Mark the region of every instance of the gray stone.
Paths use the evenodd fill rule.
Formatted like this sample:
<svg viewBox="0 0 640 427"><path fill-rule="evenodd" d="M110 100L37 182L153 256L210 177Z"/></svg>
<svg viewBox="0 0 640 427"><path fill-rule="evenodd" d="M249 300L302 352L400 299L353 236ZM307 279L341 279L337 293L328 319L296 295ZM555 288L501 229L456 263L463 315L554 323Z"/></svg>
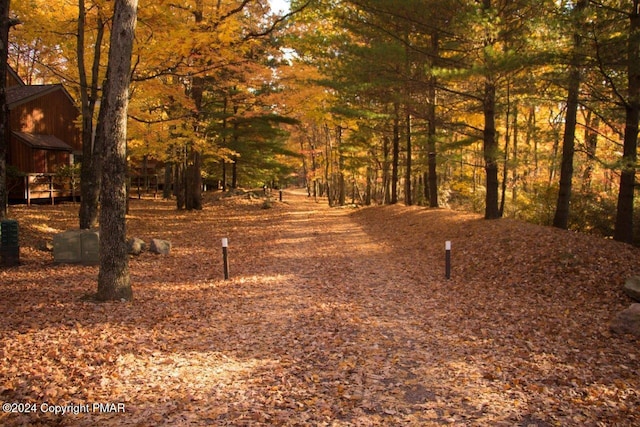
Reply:
<svg viewBox="0 0 640 427"><path fill-rule="evenodd" d="M637 337L640 337L640 304L634 303L627 309L619 313L613 320L610 325L610 330L615 333L622 334L631 334Z"/></svg>
<svg viewBox="0 0 640 427"><path fill-rule="evenodd" d="M136 237L132 238L127 241L128 247L128 253L132 255L139 255L144 251L147 249L147 245L143 240Z"/></svg>
<svg viewBox="0 0 640 427"><path fill-rule="evenodd" d="M627 295L636 301L640 302L640 276L632 276L626 280L625 284L623 289Z"/></svg>
<svg viewBox="0 0 640 427"><path fill-rule="evenodd" d="M168 255L170 253L171 247L171 243L168 241L163 240L159 239L152 239L150 243L150 251L153 253L164 255Z"/></svg>
<svg viewBox="0 0 640 427"><path fill-rule="evenodd" d="M80 236L81 230L71 230L56 234L53 237L53 254L55 263L81 263L82 257L82 253L80 243Z"/></svg>
<svg viewBox="0 0 640 427"><path fill-rule="evenodd" d="M99 246L99 231L95 230L82 230L80 237L81 242L82 264L87 265L97 265L100 263Z"/></svg>
<svg viewBox="0 0 640 427"><path fill-rule="evenodd" d="M53 254L55 263L72 263L88 265L94 265L99 264L99 231L95 230L70 230L54 235L53 240Z"/></svg>

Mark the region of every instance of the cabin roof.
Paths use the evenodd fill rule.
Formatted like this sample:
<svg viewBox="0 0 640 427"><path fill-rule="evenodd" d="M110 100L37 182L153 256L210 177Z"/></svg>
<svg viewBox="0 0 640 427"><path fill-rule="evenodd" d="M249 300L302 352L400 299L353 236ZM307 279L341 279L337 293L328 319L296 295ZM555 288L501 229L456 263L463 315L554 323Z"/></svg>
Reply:
<svg viewBox="0 0 640 427"><path fill-rule="evenodd" d="M73 101L64 87L60 84L51 84L49 85L34 85L14 86L7 88L6 92L8 108L11 109L17 106L38 98L47 94L61 89L73 104Z"/></svg>
<svg viewBox="0 0 640 427"><path fill-rule="evenodd" d="M12 131L13 136L33 148L40 149L65 151L70 152L74 151L72 147L58 138L52 135L34 134L22 132Z"/></svg>

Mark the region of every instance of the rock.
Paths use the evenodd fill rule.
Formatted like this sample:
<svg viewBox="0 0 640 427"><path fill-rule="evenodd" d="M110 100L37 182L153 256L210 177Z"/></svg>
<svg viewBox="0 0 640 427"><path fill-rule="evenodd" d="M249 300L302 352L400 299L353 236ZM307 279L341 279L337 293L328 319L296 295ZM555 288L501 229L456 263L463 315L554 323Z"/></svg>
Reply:
<svg viewBox="0 0 640 427"><path fill-rule="evenodd" d="M52 241L44 241L39 244L38 248L43 251L49 252L53 252L54 248L53 243Z"/></svg>
<svg viewBox="0 0 640 427"><path fill-rule="evenodd" d="M640 276L632 276L626 280L625 284L623 289L627 295L636 301L640 302Z"/></svg>
<svg viewBox="0 0 640 427"><path fill-rule="evenodd" d="M159 239L152 239L150 243L150 252L163 255L168 255L170 252L171 247L171 243L168 241L163 240Z"/></svg>
<svg viewBox="0 0 640 427"><path fill-rule="evenodd" d="M70 230L53 236L53 254L55 263L80 263L86 265L96 265L100 263L99 254L99 230Z"/></svg>
<svg viewBox="0 0 640 427"><path fill-rule="evenodd" d="M610 325L610 330L615 333L622 334L632 334L637 337L640 337L640 303L634 303L627 309L619 313Z"/></svg>
<svg viewBox="0 0 640 427"><path fill-rule="evenodd" d="M147 249L147 244L141 239L135 237L133 238L132 238L127 241L128 247L128 253L132 255L139 255L144 251Z"/></svg>

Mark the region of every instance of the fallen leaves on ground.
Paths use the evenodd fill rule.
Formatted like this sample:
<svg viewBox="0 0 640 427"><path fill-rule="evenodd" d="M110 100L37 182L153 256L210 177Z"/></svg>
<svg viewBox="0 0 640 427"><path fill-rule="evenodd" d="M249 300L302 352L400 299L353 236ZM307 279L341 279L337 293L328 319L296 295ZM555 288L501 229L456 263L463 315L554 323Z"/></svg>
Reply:
<svg viewBox="0 0 640 427"><path fill-rule="evenodd" d="M638 339L610 334L607 323L631 302L620 290L625 278L640 271L640 249L590 236L508 220L487 221L466 213L401 206L332 209L294 192L284 192L284 202L265 210L262 201L238 196L208 202L202 212L177 212L170 201L132 200L128 234L148 240L156 237L172 241L172 253L166 257L145 253L130 260L135 301L96 304L82 298L96 289L97 267L54 265L51 254L38 248L56 232L75 227L77 205L12 207L11 213L20 220L22 266L0 270L0 402L37 404L35 412L0 414L1 425L321 425L344 426L395 425L511 425L532 426L639 425L640 396ZM231 280L223 281L220 238L228 237ZM452 279L444 279L444 240L452 241ZM82 410L85 404L123 404ZM67 405L65 415L48 412Z"/></svg>

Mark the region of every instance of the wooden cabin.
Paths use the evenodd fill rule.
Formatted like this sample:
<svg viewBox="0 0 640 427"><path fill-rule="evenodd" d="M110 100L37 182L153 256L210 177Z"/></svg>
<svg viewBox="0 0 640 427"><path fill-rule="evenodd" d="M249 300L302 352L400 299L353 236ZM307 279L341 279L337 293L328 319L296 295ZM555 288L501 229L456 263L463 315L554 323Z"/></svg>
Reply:
<svg viewBox="0 0 640 427"><path fill-rule="evenodd" d="M7 165L17 171L20 176L8 176L9 199L14 202L30 202L34 200L50 199L51 202L60 197L72 197L72 188L70 180L62 179L56 174L61 167L73 165L75 157L82 154L81 130L75 125L79 117L79 112L71 96L61 84L39 85L26 85L14 71L10 70L7 77L7 101L10 117L10 135L7 153Z"/></svg>

